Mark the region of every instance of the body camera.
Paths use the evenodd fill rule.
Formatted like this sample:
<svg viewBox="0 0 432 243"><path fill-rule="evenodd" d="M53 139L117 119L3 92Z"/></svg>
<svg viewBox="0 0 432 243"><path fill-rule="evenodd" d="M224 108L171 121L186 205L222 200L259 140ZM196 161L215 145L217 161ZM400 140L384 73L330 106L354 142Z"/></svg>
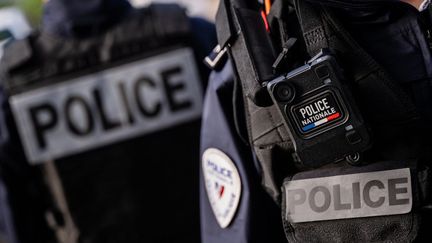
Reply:
<svg viewBox="0 0 432 243"><path fill-rule="evenodd" d="M370 147L371 141L370 133L356 105L347 83L342 74L342 70L334 57L322 52L305 65L268 83L267 87L274 102L282 114L295 148L295 160L306 167L316 167L341 160L345 158L350 162L357 162L360 158L360 153Z"/></svg>

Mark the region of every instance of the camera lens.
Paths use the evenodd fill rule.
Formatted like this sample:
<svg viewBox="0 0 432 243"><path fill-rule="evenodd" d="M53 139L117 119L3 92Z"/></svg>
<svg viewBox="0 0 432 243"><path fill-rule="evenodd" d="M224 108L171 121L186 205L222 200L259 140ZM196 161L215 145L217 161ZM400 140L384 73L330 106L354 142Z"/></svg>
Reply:
<svg viewBox="0 0 432 243"><path fill-rule="evenodd" d="M276 98L279 102L287 103L291 103L294 100L295 96L295 91L294 87L291 84L284 82L276 85L276 86L274 89L274 94Z"/></svg>

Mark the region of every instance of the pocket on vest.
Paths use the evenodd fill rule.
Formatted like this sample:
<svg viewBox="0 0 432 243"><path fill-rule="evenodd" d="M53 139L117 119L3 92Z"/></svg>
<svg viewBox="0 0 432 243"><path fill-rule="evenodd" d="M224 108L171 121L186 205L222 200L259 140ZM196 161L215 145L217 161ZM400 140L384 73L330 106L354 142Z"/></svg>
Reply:
<svg viewBox="0 0 432 243"><path fill-rule="evenodd" d="M430 186L431 176L428 167L419 167L417 162L404 162L386 161L360 167L344 166L337 168L316 170L299 173L285 180L282 189L283 196L282 211L285 232L289 240L295 242L380 242L384 241L401 242L409 242L416 239L421 226L421 219L422 211L427 207L430 196Z"/></svg>

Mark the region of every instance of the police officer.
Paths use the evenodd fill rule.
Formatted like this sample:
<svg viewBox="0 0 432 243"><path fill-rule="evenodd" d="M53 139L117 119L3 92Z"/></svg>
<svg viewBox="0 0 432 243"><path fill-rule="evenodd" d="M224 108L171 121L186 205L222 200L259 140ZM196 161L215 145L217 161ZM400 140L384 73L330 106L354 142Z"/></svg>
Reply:
<svg viewBox="0 0 432 243"><path fill-rule="evenodd" d="M197 242L199 238L198 185L198 139L202 100L202 90L207 71L200 63L211 47L215 38L213 25L201 19L187 17L183 9L176 5L154 5L141 9L133 9L127 0L103 0L81 1L51 0L45 4L41 31L22 41L16 41L7 47L2 62L2 112L6 118L6 130L10 136L1 145L0 160L12 207L17 232L20 242Z"/></svg>
<svg viewBox="0 0 432 243"><path fill-rule="evenodd" d="M355 1L343 0L321 1L309 0L305 1L261 1L262 5L237 1L221 1L217 21L219 46L207 61L215 70L211 76L205 102L201 147L202 162L201 177L201 229L203 242L287 242L397 242L424 241L429 233L425 229L430 219L431 194L429 169L431 160L428 124L431 120L431 98L432 62L428 1ZM374 135L372 146L357 159L348 158L343 161L312 167L303 166L302 161L293 156L295 149L284 118L268 96L267 84L280 75L301 66L316 54L313 46L330 48L339 59L346 76L357 81L352 90ZM230 60L222 67L224 53L229 53ZM232 6L238 11L230 12ZM297 69L298 74L306 69Z"/></svg>

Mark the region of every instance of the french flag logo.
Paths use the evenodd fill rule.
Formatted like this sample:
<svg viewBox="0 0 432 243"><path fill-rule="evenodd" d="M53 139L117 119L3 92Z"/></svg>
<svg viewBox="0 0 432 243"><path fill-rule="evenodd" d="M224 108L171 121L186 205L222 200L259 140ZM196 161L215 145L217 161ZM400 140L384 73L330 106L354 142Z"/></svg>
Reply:
<svg viewBox="0 0 432 243"><path fill-rule="evenodd" d="M215 182L215 187L217 194L218 192L218 197L220 200L223 196L225 191L225 187L223 185L219 185L219 183Z"/></svg>
<svg viewBox="0 0 432 243"><path fill-rule="evenodd" d="M337 113L330 116L316 122L306 126L301 129L305 132L306 132L315 128L322 125L334 120L335 120L342 116L341 115L340 113Z"/></svg>

